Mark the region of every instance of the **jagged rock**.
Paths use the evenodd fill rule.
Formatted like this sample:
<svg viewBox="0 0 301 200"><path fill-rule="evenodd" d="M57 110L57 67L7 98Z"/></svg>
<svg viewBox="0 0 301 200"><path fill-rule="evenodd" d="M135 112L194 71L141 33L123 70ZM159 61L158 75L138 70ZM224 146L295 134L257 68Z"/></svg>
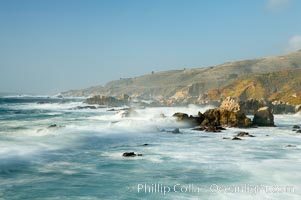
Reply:
<svg viewBox="0 0 301 200"><path fill-rule="evenodd" d="M121 155L124 157L129 157L142 156L142 154L136 154L133 152L126 152Z"/></svg>
<svg viewBox="0 0 301 200"><path fill-rule="evenodd" d="M272 104L272 113L275 114L282 114L291 113L295 113L295 106L290 105L282 101L273 101Z"/></svg>
<svg viewBox="0 0 301 200"><path fill-rule="evenodd" d="M294 124L293 129L300 129L300 126L296 125L295 126Z"/></svg>
<svg viewBox="0 0 301 200"><path fill-rule="evenodd" d="M195 117L191 115L192 116L188 116L188 114L184 113L176 113L172 116L175 117L176 117L177 121L179 121L187 123L192 126L196 126L201 124L200 123L203 121L203 116L199 111L200 116Z"/></svg>
<svg viewBox="0 0 301 200"><path fill-rule="evenodd" d="M241 132L237 134L236 137L256 137L246 132Z"/></svg>
<svg viewBox="0 0 301 200"><path fill-rule="evenodd" d="M244 113L239 112L235 112L217 108L215 109L210 109L206 111L203 115L204 115L204 119L202 123L200 124L203 126L218 126L237 127L250 127L252 124L250 119L246 117Z"/></svg>
<svg viewBox="0 0 301 200"><path fill-rule="evenodd" d="M231 139L233 140L243 140L241 138L235 137L233 138Z"/></svg>
<svg viewBox="0 0 301 200"><path fill-rule="evenodd" d="M115 97L109 96L105 96L97 95L90 98L86 99L85 103L90 104L95 104L109 106L114 107L118 107L126 105L129 105L130 101L127 99L116 99Z"/></svg>
<svg viewBox="0 0 301 200"><path fill-rule="evenodd" d="M222 103L220 107L221 109L233 112L241 112L247 115L249 115L253 114L261 107L267 106L268 104L269 103L263 100L251 99L250 99L243 101L238 100L240 99L229 97L227 97Z"/></svg>
<svg viewBox="0 0 301 200"><path fill-rule="evenodd" d="M241 111L241 109L238 99L230 97L227 97L221 104L220 108L224 110L230 111L232 112L236 112Z"/></svg>
<svg viewBox="0 0 301 200"><path fill-rule="evenodd" d="M272 113L270 108L268 107L263 107L259 109L257 109L259 110L255 113L253 121L253 124L259 126L275 126L274 123L274 117Z"/></svg>

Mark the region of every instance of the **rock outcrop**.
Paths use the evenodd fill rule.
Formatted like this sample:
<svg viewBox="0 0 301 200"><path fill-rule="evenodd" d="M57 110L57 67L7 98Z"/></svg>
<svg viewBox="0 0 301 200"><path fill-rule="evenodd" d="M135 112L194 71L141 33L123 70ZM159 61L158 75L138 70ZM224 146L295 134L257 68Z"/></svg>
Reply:
<svg viewBox="0 0 301 200"><path fill-rule="evenodd" d="M130 101L130 98L127 96L122 96L121 98L117 98L110 96L104 96L98 95L91 97L87 99L86 99L85 103L90 104L94 104L103 105L111 107L117 107L122 106L129 105Z"/></svg>
<svg viewBox="0 0 301 200"><path fill-rule="evenodd" d="M255 113L253 121L253 125L262 126L275 126L274 121L274 117L270 108L268 107L263 107L259 109L257 109L259 110Z"/></svg>
<svg viewBox="0 0 301 200"><path fill-rule="evenodd" d="M198 116L195 117L191 115L189 117L187 113L182 113L178 112L180 113L176 113L172 116L175 117L176 117L177 121L186 123L192 126L196 126L201 124L201 123L204 119L202 113L200 113L199 111Z"/></svg>
<svg viewBox="0 0 301 200"><path fill-rule="evenodd" d="M250 127L252 124L251 119L247 118L245 114L241 112L235 112L222 109L218 108L214 109L210 109L206 111L203 115L204 115L204 119L201 124L203 126L217 126L236 127L241 127L239 128L246 127Z"/></svg>
<svg viewBox="0 0 301 200"><path fill-rule="evenodd" d="M269 104L267 101L255 99L249 99L244 101L240 101L238 98L228 97L221 103L221 104L220 108L226 110L236 112L241 112L247 115L254 115L256 111L260 108L265 106L269 106Z"/></svg>

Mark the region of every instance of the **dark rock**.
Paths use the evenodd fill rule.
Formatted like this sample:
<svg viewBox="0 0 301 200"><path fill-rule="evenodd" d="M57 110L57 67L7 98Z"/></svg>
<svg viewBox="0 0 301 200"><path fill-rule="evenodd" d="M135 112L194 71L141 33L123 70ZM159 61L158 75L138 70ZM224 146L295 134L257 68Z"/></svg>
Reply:
<svg viewBox="0 0 301 200"><path fill-rule="evenodd" d="M177 134L181 132L180 131L179 128L176 128L173 130L172 131L173 134Z"/></svg>
<svg viewBox="0 0 301 200"><path fill-rule="evenodd" d="M133 152L126 152L121 155L124 157L129 157L142 156L142 154L136 154Z"/></svg>
<svg viewBox="0 0 301 200"><path fill-rule="evenodd" d="M228 137L227 137L223 137L223 139L232 139Z"/></svg>
<svg viewBox="0 0 301 200"><path fill-rule="evenodd" d="M78 106L74 109L82 110L80 109L97 109L97 107L95 106Z"/></svg>
<svg viewBox="0 0 301 200"><path fill-rule="evenodd" d="M143 145L143 146L147 146L150 145L146 143L144 144Z"/></svg>
<svg viewBox="0 0 301 200"><path fill-rule="evenodd" d="M300 126L296 125L295 126L294 124L293 129L300 129Z"/></svg>
<svg viewBox="0 0 301 200"><path fill-rule="evenodd" d="M285 147L296 147L296 145L288 145Z"/></svg>
<svg viewBox="0 0 301 200"><path fill-rule="evenodd" d="M295 113L295 106L290 105L282 101L277 100L272 102L272 113L275 114L280 114Z"/></svg>
<svg viewBox="0 0 301 200"><path fill-rule="evenodd" d="M243 140L237 137L235 137L231 139L234 140Z"/></svg>
<svg viewBox="0 0 301 200"><path fill-rule="evenodd" d="M130 102L129 99L124 96L119 98L117 98L110 96L105 96L98 95L91 97L87 99L86 99L85 103L90 104L95 104L108 106L113 107L118 107L126 105L129 105Z"/></svg>
<svg viewBox="0 0 301 200"><path fill-rule="evenodd" d="M221 130L217 128L219 126L207 126L209 127L204 127L204 130L207 132L221 132Z"/></svg>
<svg viewBox="0 0 301 200"><path fill-rule="evenodd" d="M56 124L51 124L53 125L49 125L48 128L57 128L59 126Z"/></svg>
<svg viewBox="0 0 301 200"><path fill-rule="evenodd" d="M301 130L297 130L296 133L301 133Z"/></svg>
<svg viewBox="0 0 301 200"><path fill-rule="evenodd" d="M268 136L270 135L265 135Z"/></svg>
<svg viewBox="0 0 301 200"><path fill-rule="evenodd" d="M185 113L176 113L172 116L175 117L176 117L177 121L183 122L189 124L191 126L196 126L200 124L203 120L203 116L202 115L200 116L195 117L191 116L187 116L189 115Z"/></svg>
<svg viewBox="0 0 301 200"><path fill-rule="evenodd" d="M274 123L274 117L272 113L270 108L268 107L263 107L259 109L258 110L254 116L253 123L254 125L263 126L275 126Z"/></svg>
<svg viewBox="0 0 301 200"><path fill-rule="evenodd" d="M237 134L236 137L255 137L255 136L248 134L250 133L245 132L241 132Z"/></svg>

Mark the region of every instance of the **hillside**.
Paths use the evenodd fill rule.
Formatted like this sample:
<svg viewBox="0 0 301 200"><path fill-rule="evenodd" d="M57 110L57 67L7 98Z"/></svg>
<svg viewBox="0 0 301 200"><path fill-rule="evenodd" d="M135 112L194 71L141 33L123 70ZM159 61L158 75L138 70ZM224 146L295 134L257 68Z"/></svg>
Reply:
<svg viewBox="0 0 301 200"><path fill-rule="evenodd" d="M298 69L301 69L301 51L289 54L258 59L247 60L225 63L220 65L203 68L180 70L174 70L145 75L134 78L123 79L109 82L104 86L97 86L82 90L75 90L62 93L65 96L89 96L99 94L105 95L118 96L124 93L134 97L146 98L183 99L189 97L193 97L201 99L214 99L222 97L225 95L232 94L243 98L254 97L260 98L264 97L269 98L280 98L287 95L282 92L287 91L294 92L297 88L301 88L299 84L299 80L295 73L299 73ZM252 92L251 86L253 82L256 83ZM290 76L281 76L287 72ZM280 85L276 82L281 77ZM265 79L272 81L266 83ZM207 96L212 93L212 98ZM294 82L290 82L293 77ZM247 86L248 90L243 90ZM297 70L291 72L291 70Z"/></svg>

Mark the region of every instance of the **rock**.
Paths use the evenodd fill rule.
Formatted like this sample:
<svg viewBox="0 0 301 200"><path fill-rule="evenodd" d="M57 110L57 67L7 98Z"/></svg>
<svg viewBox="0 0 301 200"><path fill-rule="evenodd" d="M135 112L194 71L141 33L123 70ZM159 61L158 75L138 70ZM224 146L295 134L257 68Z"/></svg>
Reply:
<svg viewBox="0 0 301 200"><path fill-rule="evenodd" d="M179 128L175 128L172 132L173 134L177 134L181 132L180 131Z"/></svg>
<svg viewBox="0 0 301 200"><path fill-rule="evenodd" d="M143 146L147 146L150 145L146 143L144 144L143 145Z"/></svg>
<svg viewBox="0 0 301 200"><path fill-rule="evenodd" d="M202 123L200 124L203 126L218 126L237 127L250 127L252 124L250 119L246 117L244 113L225 110L218 108L214 108L216 109L210 109L206 111L203 115L204 115L204 119Z"/></svg>
<svg viewBox="0 0 301 200"><path fill-rule="evenodd" d="M229 97L228 97L222 101L220 108L222 108L221 109L233 112L241 112L247 115L252 115L261 107L269 105L267 104L269 103L263 100L251 99L250 99L243 101L238 100L240 99Z"/></svg>
<svg viewBox="0 0 301 200"><path fill-rule="evenodd" d="M296 113L301 112L301 104L296 106L295 107L295 111Z"/></svg>
<svg viewBox="0 0 301 200"><path fill-rule="evenodd" d="M121 155L124 157L129 157L142 156L142 154L136 154L133 152L126 152Z"/></svg>
<svg viewBox="0 0 301 200"><path fill-rule="evenodd" d="M253 121L253 124L259 126L275 126L274 123L274 117L272 113L270 108L268 107L263 107L259 109L257 109L259 110L255 113Z"/></svg>
<svg viewBox="0 0 301 200"><path fill-rule="evenodd" d="M129 105L130 101L129 102L129 98L125 98L125 97L118 99L114 97L110 96L105 96L98 95L91 97L87 99L86 99L85 103L90 104L95 104L108 106L113 107L118 107L126 105Z"/></svg>
<svg viewBox="0 0 301 200"><path fill-rule="evenodd" d="M207 126L209 127L205 127L204 130L207 132L220 132L222 131L217 128L219 126Z"/></svg>
<svg viewBox="0 0 301 200"><path fill-rule="evenodd" d="M128 102L132 100L131 99L130 96L126 94L123 94L119 96L118 99L120 101Z"/></svg>
<svg viewBox="0 0 301 200"><path fill-rule="evenodd" d="M131 108L127 110L121 112L121 115L123 118L128 117L133 117L138 115L138 113L133 109Z"/></svg>
<svg viewBox="0 0 301 200"><path fill-rule="evenodd" d="M237 134L236 137L255 137L255 136L248 134L250 133L245 132L241 132Z"/></svg>
<svg viewBox="0 0 301 200"><path fill-rule="evenodd" d="M296 125L295 126L294 124L293 129L300 129L300 126Z"/></svg>
<svg viewBox="0 0 301 200"><path fill-rule="evenodd" d="M74 109L80 109L78 110L85 109L97 109L97 107L95 106L78 106Z"/></svg>
<svg viewBox="0 0 301 200"><path fill-rule="evenodd" d="M301 130L297 130L296 133L301 133Z"/></svg>
<svg viewBox="0 0 301 200"><path fill-rule="evenodd" d="M224 110L225 110L233 112L237 112L241 110L240 105L238 99L230 97L227 97L221 104L220 108Z"/></svg>
<svg viewBox="0 0 301 200"><path fill-rule="evenodd" d="M288 145L285 147L296 147L296 145Z"/></svg>
<svg viewBox="0 0 301 200"><path fill-rule="evenodd" d="M190 115L189 117L188 114L184 113L176 113L172 116L175 117L176 117L177 121L180 121L188 124L192 126L196 126L200 124L203 120L203 115L202 115L195 117Z"/></svg>
<svg viewBox="0 0 301 200"><path fill-rule="evenodd" d="M221 138L224 139L230 139L232 138L226 137Z"/></svg>
<svg viewBox="0 0 301 200"><path fill-rule="evenodd" d="M56 124L51 124L53 125L49 125L48 128L58 128L58 125Z"/></svg>
<svg viewBox="0 0 301 200"><path fill-rule="evenodd" d="M235 137L231 139L234 140L243 140L237 137Z"/></svg>
<svg viewBox="0 0 301 200"><path fill-rule="evenodd" d="M272 113L275 114L280 114L295 113L295 106L290 105L282 101L278 100L277 101L273 101L272 104Z"/></svg>

